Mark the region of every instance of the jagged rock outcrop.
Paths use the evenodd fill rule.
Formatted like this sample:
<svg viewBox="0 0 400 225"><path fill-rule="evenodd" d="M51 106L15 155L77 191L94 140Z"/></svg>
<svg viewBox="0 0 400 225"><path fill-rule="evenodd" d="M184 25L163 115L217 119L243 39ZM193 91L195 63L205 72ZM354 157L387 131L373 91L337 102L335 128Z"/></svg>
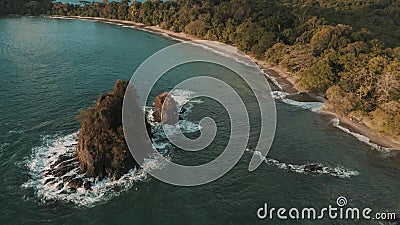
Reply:
<svg viewBox="0 0 400 225"><path fill-rule="evenodd" d="M174 99L170 96L168 92L166 92L161 94L156 97L154 102L155 110L153 114L154 120L157 122L165 124L174 124L178 122L179 118L178 112L177 109L177 104Z"/></svg>
<svg viewBox="0 0 400 225"><path fill-rule="evenodd" d="M81 124L81 128L78 135L77 142L66 146L66 151L57 157L43 173L44 181L44 185L52 186L58 189L60 194L66 194L75 193L79 187L88 190L92 190L92 179L86 178L97 178L101 179L107 177L113 179L117 179L128 172L131 169L140 165L137 162L143 163L144 159L149 157L154 152L149 137L153 138L151 131L151 126L145 119L143 124L144 113L139 104L138 97L134 88L129 86L127 81L118 80L115 84L113 91L99 96L95 106L81 111L77 118ZM122 125L122 116L125 90L128 96L128 103L129 113L124 113L125 125L128 130L124 133ZM135 144L135 159L134 159L126 142L125 137L125 133Z"/></svg>
<svg viewBox="0 0 400 225"><path fill-rule="evenodd" d="M113 91L106 94L100 95L94 108L90 108L86 110L82 110L78 117L81 123L81 127L78 138L77 153L77 158L79 162L79 169L80 173L84 173L88 177L96 177L103 178L106 176L113 179L118 178L130 170L138 165L131 154L125 140L122 125L122 107L124 95L128 82L126 81L118 80L115 85ZM80 186L83 185L79 181Z"/></svg>

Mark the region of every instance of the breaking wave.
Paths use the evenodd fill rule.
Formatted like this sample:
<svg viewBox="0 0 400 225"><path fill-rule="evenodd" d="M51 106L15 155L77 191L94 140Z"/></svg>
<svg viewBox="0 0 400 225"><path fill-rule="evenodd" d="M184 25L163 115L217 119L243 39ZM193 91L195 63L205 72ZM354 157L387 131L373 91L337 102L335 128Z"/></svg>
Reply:
<svg viewBox="0 0 400 225"><path fill-rule="evenodd" d="M322 109L323 103L321 102L303 102L297 101L287 98L287 93L281 90L282 91L272 91L271 94L273 98L281 101L286 104L295 106L315 112L320 112L321 107Z"/></svg>
<svg viewBox="0 0 400 225"><path fill-rule="evenodd" d="M361 134L354 132L353 132L349 129L340 125L340 121L338 117L331 119L331 123L334 127L338 128L346 133L347 133L353 136L360 141L370 146L374 149L386 154L388 156L390 156L394 154L397 154L397 151L393 151L394 149L381 146L375 143L371 142L371 140L367 137Z"/></svg>
<svg viewBox="0 0 400 225"><path fill-rule="evenodd" d="M277 86L282 90L278 91L272 91L271 94L273 98L281 101L286 104L295 106L312 111L313 112L320 113L323 106L323 103L319 102L301 102L289 99L286 92L284 92L281 86ZM361 134L354 132L347 128L340 125L340 121L338 117L331 119L331 124L335 127L336 127L345 132L353 136L358 140L385 154L387 156L391 156L397 153L391 148L384 147L372 142L369 138Z"/></svg>
<svg viewBox="0 0 400 225"><path fill-rule="evenodd" d="M328 175L339 178L349 178L353 176L358 176L359 172L355 170L348 169L341 166L332 167L324 165L320 163L311 163L303 165L299 165L287 163L274 159L266 157L264 160L266 164L274 166L281 169L298 173L308 174L315 175ZM254 151L249 149L246 150L253 153L263 159L262 153L258 151Z"/></svg>
<svg viewBox="0 0 400 225"><path fill-rule="evenodd" d="M187 120L187 116L191 111L192 107L196 104L199 104L203 102L202 100L197 98L191 99L194 94L194 92L187 90L177 89L170 92L171 96L177 104L177 109L181 108L182 109L179 115L180 119L177 124L171 125L166 124L162 125L154 121L153 113L154 111L154 107L146 107L145 112L146 110L147 120L152 126L152 132L154 137L152 139L153 146L162 154L166 155L172 150L172 146L168 139L166 134L171 137L179 130L186 134L193 133L201 130L202 128L199 124L191 121Z"/></svg>
<svg viewBox="0 0 400 225"><path fill-rule="evenodd" d="M121 194L121 193L130 189L136 181L145 180L147 176L143 169L139 170L133 169L119 179L113 181L107 178L102 180L84 177L84 175L79 173L78 168L71 170L62 177L57 177L45 172L50 170L51 165L62 155L74 157L75 153L76 140L78 133L76 132L65 136L56 138L48 136L43 137L43 145L38 147L34 148L30 159L26 159L26 166L28 167L31 178L21 186L27 188L32 188L42 203L46 204L58 201L70 202L79 206L92 207L97 203L106 201ZM69 176L75 176L83 179L84 182L91 181L91 190L85 190L83 187L77 188L75 192L70 192L63 182L63 179ZM148 166L154 166L150 162Z"/></svg>
<svg viewBox="0 0 400 225"><path fill-rule="evenodd" d="M87 177L79 173L78 163L75 158L78 132L64 136L58 137L47 136L43 137L43 145L33 148L31 156L24 161L30 175L30 179L23 184L22 187L33 190L35 194L43 204L47 204L58 201L69 202L79 206L92 207L99 203L103 203L129 190L139 181L146 181L148 177L146 171L158 168L162 168L163 164L156 158L146 159L141 169L131 169L127 174L123 175L120 179L114 180L107 178L101 180ZM153 145L160 153L165 155L171 150L172 146L166 138L164 131L159 124L153 123L153 130L155 137L153 140ZM183 105L189 109L193 106L189 99L192 92L181 90L174 91L172 96L177 103ZM185 120L181 120L175 125L164 126L168 129L169 126L177 126L184 133L191 133L202 129L198 124ZM81 178L83 183L90 182L92 186L87 190L82 186L73 191L66 186L64 181L70 177ZM65 159L64 163L74 167L64 175L60 177L48 172L60 165L56 162L61 157ZM151 119L153 110L150 106L146 108L148 118ZM198 100L194 100L193 104L202 102Z"/></svg>

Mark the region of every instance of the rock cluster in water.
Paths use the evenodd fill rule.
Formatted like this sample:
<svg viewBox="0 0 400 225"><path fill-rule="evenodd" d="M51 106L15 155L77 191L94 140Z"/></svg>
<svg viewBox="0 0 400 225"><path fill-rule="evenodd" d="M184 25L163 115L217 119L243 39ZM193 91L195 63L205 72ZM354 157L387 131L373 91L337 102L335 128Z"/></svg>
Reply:
<svg viewBox="0 0 400 225"><path fill-rule="evenodd" d="M115 84L113 91L99 96L94 107L89 108L81 111L77 118L81 124L81 128L77 139L77 143L70 146L64 146L68 149L66 153L58 157L58 159L50 165L44 176L49 178L45 180L45 184L63 180L58 190L65 190L66 193L75 192L77 188L91 189L91 182L87 178L95 178L102 179L106 177L113 179L117 179L128 172L131 169L139 166L131 154L125 140L122 124L122 106L125 93L128 85L127 81L118 80ZM156 97L155 102L155 111L153 115L156 122L168 124L174 124L178 121L177 103L172 99L168 93L163 93ZM146 121L147 134L152 137L150 124ZM137 106L135 113L143 113L142 109ZM134 115L138 118L145 115Z"/></svg>

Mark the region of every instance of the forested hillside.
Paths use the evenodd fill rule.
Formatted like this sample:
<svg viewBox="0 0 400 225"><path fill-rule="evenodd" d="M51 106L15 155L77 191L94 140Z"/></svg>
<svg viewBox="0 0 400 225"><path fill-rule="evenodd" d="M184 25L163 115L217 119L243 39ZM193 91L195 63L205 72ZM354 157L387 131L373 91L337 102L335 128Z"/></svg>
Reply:
<svg viewBox="0 0 400 225"><path fill-rule="evenodd" d="M269 0L205 0L149 1L142 3L123 0L119 2L90 3L79 5L54 3L51 14L101 17L139 22L148 25L158 25L162 28L185 33L205 39L215 40L234 45L257 58L280 65L295 75L300 86L310 91L320 93L328 98L327 106L334 112L363 122L369 126L394 136L400 136L400 2L395 0Z"/></svg>
<svg viewBox="0 0 400 225"><path fill-rule="evenodd" d="M13 14L26 15L26 14L33 15L47 14L49 13L52 6L52 0L0 0L0 16Z"/></svg>

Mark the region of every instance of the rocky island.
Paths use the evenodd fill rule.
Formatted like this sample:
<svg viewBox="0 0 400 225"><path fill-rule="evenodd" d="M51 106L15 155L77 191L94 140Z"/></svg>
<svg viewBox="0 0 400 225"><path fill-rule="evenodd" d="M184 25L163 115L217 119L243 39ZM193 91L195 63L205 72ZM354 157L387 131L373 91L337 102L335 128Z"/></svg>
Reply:
<svg viewBox="0 0 400 225"><path fill-rule="evenodd" d="M78 118L81 123L81 127L78 138L77 154L77 158L79 162L79 172L84 173L88 177L97 177L102 178L106 176L110 178L118 178L133 168L138 166L131 154L125 141L122 125L122 105L125 92L128 82L119 80L115 84L113 91L99 96L96 103L95 107L82 110Z"/></svg>
<svg viewBox="0 0 400 225"><path fill-rule="evenodd" d="M112 180L118 179L130 170L140 166L133 157L126 143L122 123L122 107L125 92L128 86L128 81L118 80L115 84L113 90L110 92L99 96L94 107L90 107L86 109L82 109L77 117L81 125L76 144L69 146L65 146L67 150L66 154L61 155L51 164L49 169L44 174L45 179L44 184L50 184L62 181L58 188L61 192L65 193L76 192L77 188L91 189L91 180L109 178ZM156 96L154 103L155 109L153 115L155 122L166 124L173 124L177 122L179 118L177 110L177 104L169 94L166 92ZM135 114L142 114L133 116L139 118L145 114L138 105ZM146 126L147 134L152 138L151 127L146 118Z"/></svg>

